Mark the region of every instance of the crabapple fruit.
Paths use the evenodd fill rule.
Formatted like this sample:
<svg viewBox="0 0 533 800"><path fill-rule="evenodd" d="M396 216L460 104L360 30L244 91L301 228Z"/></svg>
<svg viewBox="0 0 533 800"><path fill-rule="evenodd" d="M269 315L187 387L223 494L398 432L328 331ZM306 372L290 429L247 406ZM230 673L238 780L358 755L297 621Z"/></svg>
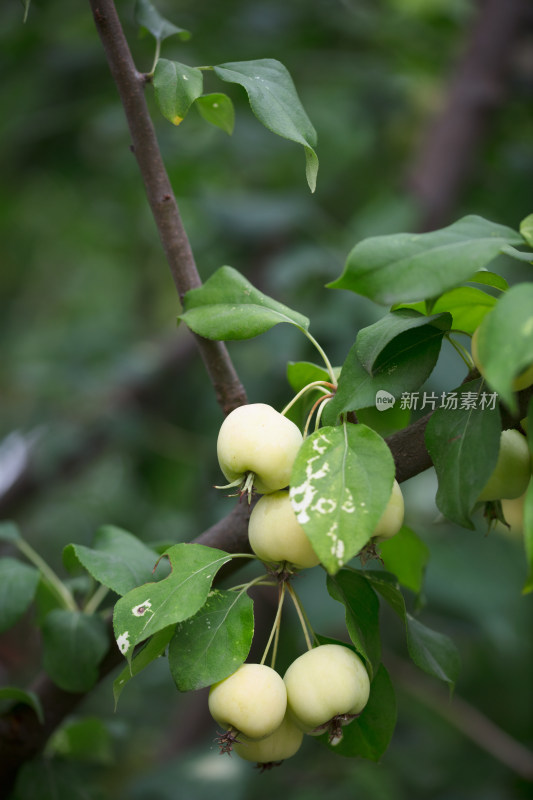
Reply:
<svg viewBox="0 0 533 800"><path fill-rule="evenodd" d="M233 729L249 739L261 739L270 735L281 725L286 712L287 700L286 688L282 678L275 670L265 665L253 663L247 663L242 665L230 676L214 684L210 689L208 703L210 713L217 723L227 730Z"/></svg>
<svg viewBox="0 0 533 800"><path fill-rule="evenodd" d="M289 492L285 489L264 496L258 501L251 514L249 522L248 534L251 547L255 554L262 560L268 562L288 562L299 568L313 567L319 563L319 558L315 553L303 529L297 520L290 501Z"/></svg>
<svg viewBox="0 0 533 800"><path fill-rule="evenodd" d="M284 679L287 690L287 704L295 722L306 733L322 732L315 730L328 728L331 722L336 728L335 721L348 722L362 711L368 701L370 689L370 682L365 666L357 654L347 647L335 644L325 644L312 649L300 656L290 665L285 674Z"/></svg>
<svg viewBox="0 0 533 800"><path fill-rule="evenodd" d="M492 474L478 497L478 501L483 502L501 499L514 499L525 493L531 474L531 458L526 438L518 431L514 429L508 429L501 432L499 453L496 465Z"/></svg>
<svg viewBox="0 0 533 800"><path fill-rule="evenodd" d="M258 763L260 765L266 765L280 762L294 755L301 746L303 738L303 731L295 725L287 714L281 724L274 732L265 738L258 741L239 742L235 744L233 749L241 757L246 760Z"/></svg>
<svg viewBox="0 0 533 800"><path fill-rule="evenodd" d="M392 537L397 534L403 525L404 515L404 501L402 492L399 484L395 479L393 483L392 491L388 502L382 514L372 535L372 539L378 542L383 541Z"/></svg>
<svg viewBox="0 0 533 800"><path fill-rule="evenodd" d="M253 473L253 487L261 494L266 494L280 490L289 484L293 464L303 440L302 434L296 425L269 405L261 403L242 405L233 410L223 422L218 435L217 452L221 470L231 484L237 485L240 479L244 483L248 474Z"/></svg>

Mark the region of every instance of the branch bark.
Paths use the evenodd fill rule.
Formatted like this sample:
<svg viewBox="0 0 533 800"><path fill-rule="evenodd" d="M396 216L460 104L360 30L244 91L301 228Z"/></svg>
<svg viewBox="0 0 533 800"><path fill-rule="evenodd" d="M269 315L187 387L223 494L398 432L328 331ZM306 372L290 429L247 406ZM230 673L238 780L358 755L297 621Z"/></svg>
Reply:
<svg viewBox="0 0 533 800"><path fill-rule="evenodd" d="M132 140L132 150L135 155L144 184L148 200L178 294L181 300L186 292L200 286L201 282L188 237L183 225L177 203L161 155L152 121L147 106L144 92L146 83L145 76L137 71L118 16L112 0L89 0L98 32L123 106ZM223 342L215 342L196 336L198 347L212 383L218 403L226 414L246 401L246 393L239 379Z"/></svg>

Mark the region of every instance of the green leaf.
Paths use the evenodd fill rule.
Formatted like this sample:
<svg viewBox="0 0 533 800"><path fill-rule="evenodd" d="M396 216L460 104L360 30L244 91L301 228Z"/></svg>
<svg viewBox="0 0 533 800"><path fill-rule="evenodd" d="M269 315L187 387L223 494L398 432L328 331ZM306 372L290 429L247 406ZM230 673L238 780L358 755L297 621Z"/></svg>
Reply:
<svg viewBox="0 0 533 800"><path fill-rule="evenodd" d="M450 638L443 634L434 631L421 623L406 611L404 599L396 583L387 574L367 570L365 574L372 584L375 590L379 592L395 612L405 622L408 653L414 663L425 672L443 681L453 688L458 677L460 666L460 659L456 646Z"/></svg>
<svg viewBox="0 0 533 800"><path fill-rule="evenodd" d="M153 81L156 100L163 116L175 125L179 125L187 114L193 102L199 98L203 90L203 73L198 69L177 62L159 58L155 69Z"/></svg>
<svg viewBox="0 0 533 800"><path fill-rule="evenodd" d="M14 701L17 703L22 703L31 707L34 711L40 723L44 725L44 714L39 697L34 692L14 687L8 686L0 688L0 701Z"/></svg>
<svg viewBox="0 0 533 800"><path fill-rule="evenodd" d="M380 543L379 547L382 560L386 569L395 575L401 585L417 594L421 594L426 565L429 559L429 550L427 546L417 535L414 531L407 526L403 526L399 532L393 537Z"/></svg>
<svg viewBox="0 0 533 800"><path fill-rule="evenodd" d="M349 254L344 271L340 278L327 286L353 291L385 305L401 302L414 302L434 297L469 280L474 273L484 267L498 255L504 246L523 243L522 237L515 231L507 227L493 223L478 216L467 216L447 227L433 232L420 234L402 233L369 238L357 244Z"/></svg>
<svg viewBox="0 0 533 800"><path fill-rule="evenodd" d="M56 685L68 692L85 692L92 688L98 678L98 667L109 646L106 623L101 618L78 612L59 609L50 612L46 617L42 626L43 642L43 663L46 671Z"/></svg>
<svg viewBox="0 0 533 800"><path fill-rule="evenodd" d="M408 407L404 407L400 404L395 404L388 408L365 407L357 410L357 416L358 422L366 425L374 430L382 437L386 437L397 431L407 427L411 418L411 411Z"/></svg>
<svg viewBox="0 0 533 800"><path fill-rule="evenodd" d="M239 340L252 338L269 330L274 326L284 321L306 331L310 320L260 292L248 280L232 267L226 266L217 270L200 288L191 290L184 296L184 312L179 317L194 332L208 339L221 340Z"/></svg>
<svg viewBox="0 0 533 800"><path fill-rule="evenodd" d="M484 375L491 388L499 394L500 398L509 408L513 414L517 412L517 404L513 386L514 379L524 370L533 364L533 283L521 283L514 286L502 296L492 311L485 318L479 328L477 344L479 359L483 366Z"/></svg>
<svg viewBox="0 0 533 800"><path fill-rule="evenodd" d="M246 90L252 111L258 119L266 128L283 137L300 144L304 147L306 159L306 176L311 191L315 191L318 168L318 159L314 150L317 138L316 133L301 103L289 72L279 61L271 59L225 63L214 67L215 72L222 81L239 84Z"/></svg>
<svg viewBox="0 0 533 800"><path fill-rule="evenodd" d="M117 707L119 698L123 690L129 681L147 667L152 662L163 655L174 633L174 626L170 625L152 636L142 648L136 654L131 661L121 672L113 682L113 692L115 704L115 712Z"/></svg>
<svg viewBox="0 0 533 800"><path fill-rule="evenodd" d="M245 660L251 647L254 629L253 602L247 594L230 591L213 590L209 595L203 607L192 617L178 624L169 648L169 668L179 691L195 690L208 686L225 678L234 672Z"/></svg>
<svg viewBox="0 0 533 800"><path fill-rule="evenodd" d="M397 715L396 700L393 686L387 671L381 663L372 682L369 699L361 714L355 719L343 728L343 737L337 745L329 745L326 734L319 738L335 753L347 757L360 757L374 761L379 761L389 746L396 725Z"/></svg>
<svg viewBox="0 0 533 800"><path fill-rule="evenodd" d="M381 352L373 365L372 376L368 373L357 357L358 342L361 331L349 352L341 371L336 394L326 407L323 419L326 424L334 422L339 415L345 412L373 406L381 409L394 407L394 400L406 393L413 392L425 382L435 367L440 353L444 331L438 326L427 325L405 331L392 340ZM451 321L451 316L442 319ZM388 400L388 406L383 405Z"/></svg>
<svg viewBox="0 0 533 800"><path fill-rule="evenodd" d="M471 334L477 328L485 316L498 302L496 298L481 290L473 287L463 286L449 291L440 296L434 304L432 309L433 313L448 312L452 315L453 321L452 328Z"/></svg>
<svg viewBox="0 0 533 800"><path fill-rule="evenodd" d="M457 408L438 407L431 417L426 428L425 437L426 445L436 470L439 484L436 499L437 506L446 517L460 525L472 529L474 528L470 515L479 495L495 467L498 455L501 429L499 408L496 402L493 409L484 404L483 397L488 397L486 387L482 379L461 385L460 392L450 393L448 399L455 393L457 401ZM469 401L470 407L461 407L461 396Z"/></svg>
<svg viewBox="0 0 533 800"><path fill-rule="evenodd" d="M136 0L134 15L136 23L152 34L157 41L160 42L173 35L178 35L181 40L188 40L191 35L189 31L178 27L164 18L156 9L149 0Z"/></svg>
<svg viewBox="0 0 533 800"><path fill-rule="evenodd" d="M197 98L195 104L200 114L206 121L231 135L234 129L235 113L233 104L229 97L223 93L210 93Z"/></svg>
<svg viewBox="0 0 533 800"><path fill-rule="evenodd" d="M451 327L451 317L448 313L426 316L410 309L399 309L384 316L375 323L361 330L357 337L355 345L355 353L360 363L371 376L378 363L382 363L380 356L388 346L408 331L414 331L417 335L416 342L420 343L427 340L442 336Z"/></svg>
<svg viewBox="0 0 533 800"><path fill-rule="evenodd" d="M342 569L335 576L327 575L327 588L331 597L344 605L345 611L347 631L358 653L365 660L370 679L375 674L381 659L381 647L379 633L379 601L374 590L361 572L351 569Z"/></svg>
<svg viewBox="0 0 533 800"><path fill-rule="evenodd" d="M170 548L164 555L169 559L172 571L168 577L157 583L147 583L132 590L119 600L115 606L113 623L118 646L122 653L130 662L135 645L164 628L189 618L203 605L208 595L214 577L220 568L233 557L229 554L211 547L189 543L181 543Z"/></svg>
<svg viewBox="0 0 533 800"><path fill-rule="evenodd" d="M470 282L493 287L502 291L507 291L509 285L506 279L499 275L490 271L484 269L475 273L475 274L470 280Z"/></svg>
<svg viewBox="0 0 533 800"><path fill-rule="evenodd" d="M85 770L81 778L81 768L79 764L63 759L51 759L43 755L25 763L19 772L16 785L15 794L11 795L12 800L65 800L103 800L100 787L96 785L94 777L90 778Z"/></svg>
<svg viewBox="0 0 533 800"><path fill-rule="evenodd" d="M288 362L287 367L287 378L290 386L296 393L311 383L317 381L323 381L330 382L330 376L326 369L311 362L299 361L301 362Z"/></svg>
<svg viewBox="0 0 533 800"><path fill-rule="evenodd" d="M287 379L292 389L297 393L311 383L316 381L331 382L331 377L327 371L322 367L310 362L289 362L287 366ZM316 387L307 391L285 412L285 416L295 423L299 428L303 429L305 425L308 415L312 407L323 392ZM340 372L340 368L333 368L337 376Z"/></svg>
<svg viewBox="0 0 533 800"><path fill-rule="evenodd" d="M7 630L23 615L33 601L39 580L39 571L32 567L16 559L6 557L0 560L0 632Z"/></svg>
<svg viewBox="0 0 533 800"><path fill-rule="evenodd" d="M389 449L382 438L366 426L347 423L339 427L323 427L305 439L295 461L292 473L290 496L298 521L303 527L315 551L330 574L334 574L362 549L369 539L389 499L394 475L394 463Z"/></svg>
<svg viewBox="0 0 533 800"><path fill-rule="evenodd" d="M521 221L519 229L522 236L526 242L530 247L533 247L533 214L531 214Z"/></svg>
<svg viewBox="0 0 533 800"><path fill-rule="evenodd" d="M112 739L108 726L99 717L86 717L82 719L70 720L53 733L47 744L45 753L48 757L53 756L74 760L78 762L105 765L113 764L114 759Z"/></svg>
<svg viewBox="0 0 533 800"><path fill-rule="evenodd" d="M107 525L102 527L96 532L92 548L77 544L68 544L63 551L63 561L67 569L72 570L80 565L84 567L95 580L122 596L137 586L150 580L159 558L158 554L140 541L137 537L115 526Z"/></svg>
<svg viewBox="0 0 533 800"><path fill-rule="evenodd" d="M450 638L425 626L406 612L407 640L408 650L412 660L425 672L449 684L452 689L455 684L460 670L460 660L458 651Z"/></svg>

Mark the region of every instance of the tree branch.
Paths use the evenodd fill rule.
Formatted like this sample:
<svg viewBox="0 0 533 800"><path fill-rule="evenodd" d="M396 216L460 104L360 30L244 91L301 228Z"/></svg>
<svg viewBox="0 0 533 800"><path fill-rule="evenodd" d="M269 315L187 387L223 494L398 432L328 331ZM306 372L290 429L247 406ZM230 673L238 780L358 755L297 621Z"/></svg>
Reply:
<svg viewBox="0 0 533 800"><path fill-rule="evenodd" d="M176 200L161 155L152 121L148 110L144 93L146 81L144 76L136 70L122 27L112 0L89 0L93 13L95 25L103 45L110 69L121 99L132 139L132 150L137 160L150 206L180 300L188 290L200 287L201 283L188 237L183 225ZM223 342L210 341L197 336L196 340L215 392L218 403L226 414L246 401L246 393L239 379Z"/></svg>

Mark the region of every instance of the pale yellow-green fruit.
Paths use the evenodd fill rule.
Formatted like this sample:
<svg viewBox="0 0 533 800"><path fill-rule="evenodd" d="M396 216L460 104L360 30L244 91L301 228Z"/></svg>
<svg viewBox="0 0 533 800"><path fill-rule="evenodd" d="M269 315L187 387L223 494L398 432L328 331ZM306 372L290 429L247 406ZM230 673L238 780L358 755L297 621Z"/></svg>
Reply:
<svg viewBox="0 0 533 800"><path fill-rule="evenodd" d="M281 724L271 735L258 741L241 742L234 744L233 749L243 759L260 764L268 764L282 761L294 755L299 749L303 740L303 733L286 714Z"/></svg>
<svg viewBox="0 0 533 800"><path fill-rule="evenodd" d="M403 525L405 508L403 495L399 483L394 479L391 495L383 513L371 537L378 542L383 541L392 537L397 534Z"/></svg>
<svg viewBox="0 0 533 800"><path fill-rule="evenodd" d="M252 472L255 476L253 484L258 493L267 494L284 488L289 485L293 463L303 440L302 434L296 425L269 405L261 403L242 405L232 411L223 422L219 432L217 443L217 453L220 467L227 480L232 483Z"/></svg>
<svg viewBox="0 0 533 800"><path fill-rule="evenodd" d="M504 536L514 538L518 538L522 536L524 531L524 507L527 490L520 497L512 499L505 499L501 500L502 511L506 524L500 521L496 521L494 527L495 531Z"/></svg>
<svg viewBox="0 0 533 800"><path fill-rule="evenodd" d="M211 715L226 731L232 728L252 740L261 739L270 735L280 726L285 716L287 701L286 687L282 678L275 670L265 665L252 663L241 665L233 674L212 686L209 693L208 705Z"/></svg>
<svg viewBox="0 0 533 800"><path fill-rule="evenodd" d="M288 562L298 568L304 568L316 566L319 562L319 558L314 551L302 527L298 522L290 501L289 493L286 489L263 496L258 502L250 515L248 534L251 547L255 554L262 560L268 562Z"/></svg>
<svg viewBox="0 0 533 800"><path fill-rule="evenodd" d="M287 670L284 677L287 693L288 708L296 724L306 733L311 733L315 729L326 724L338 715L357 715L363 710L369 698L370 684L367 672L361 659L350 649L341 645L327 644L309 650L294 661Z"/></svg>
<svg viewBox="0 0 533 800"><path fill-rule="evenodd" d="M503 499L501 502L503 515L509 528L505 528L512 534L522 534L524 529L524 507L526 492L514 499Z"/></svg>
<svg viewBox="0 0 533 800"><path fill-rule="evenodd" d="M527 388L533 384L533 364L528 367L514 379L512 386L514 391L520 391ZM484 377L484 368L479 358L478 345L478 334L479 328L476 328L472 336L471 343L471 352L472 358L476 367L482 376Z"/></svg>
<svg viewBox="0 0 533 800"><path fill-rule="evenodd" d="M478 497L478 501L484 502L501 499L515 499L525 492L531 475L531 463L530 454L526 438L518 431L514 429L508 429L501 432L499 453L495 468L486 485Z"/></svg>

